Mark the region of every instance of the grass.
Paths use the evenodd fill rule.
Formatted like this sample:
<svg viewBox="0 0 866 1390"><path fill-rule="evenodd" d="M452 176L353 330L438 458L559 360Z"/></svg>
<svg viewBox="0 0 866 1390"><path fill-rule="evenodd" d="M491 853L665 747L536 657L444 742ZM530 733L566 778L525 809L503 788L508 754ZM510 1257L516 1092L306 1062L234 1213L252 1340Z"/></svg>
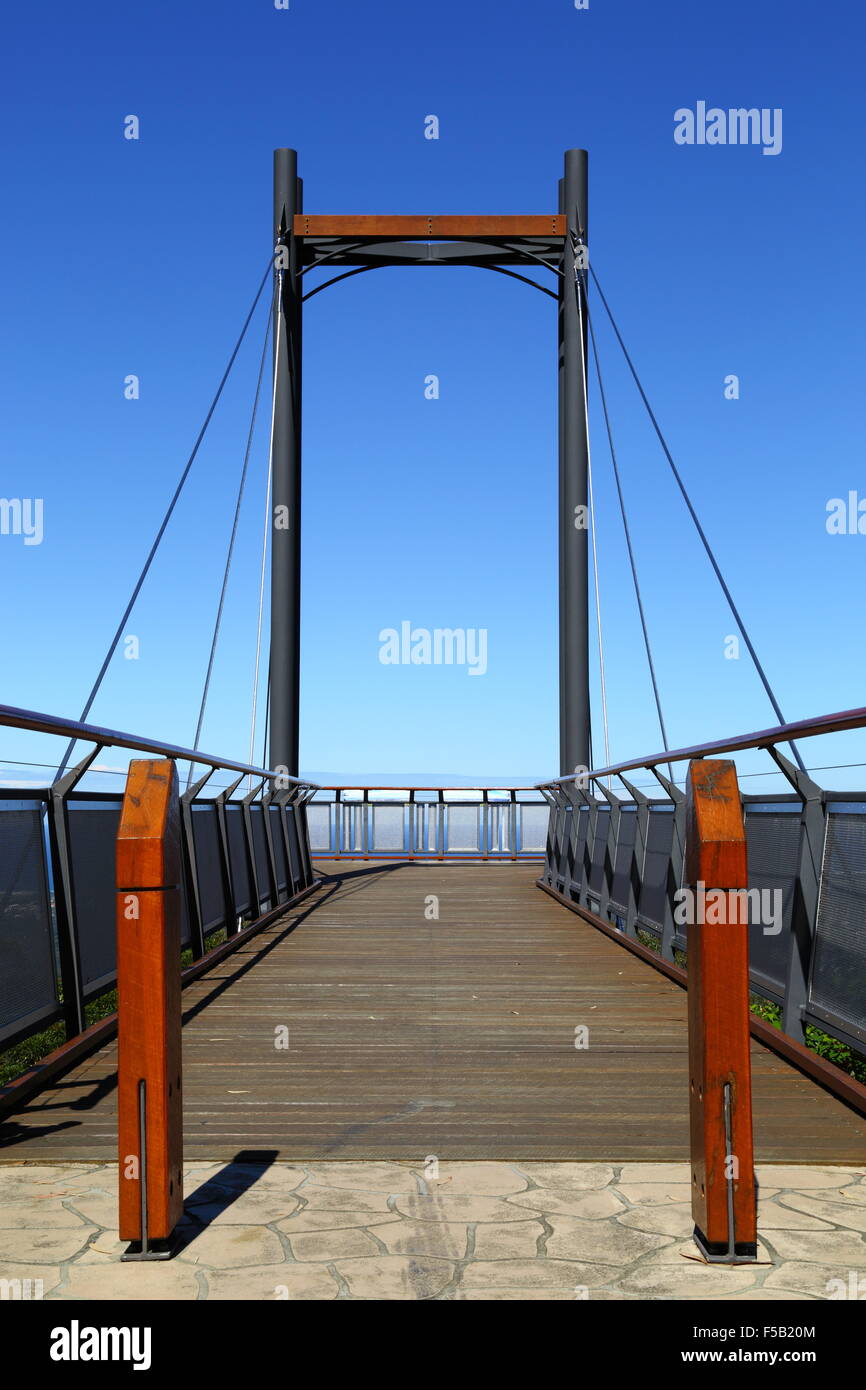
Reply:
<svg viewBox="0 0 866 1390"><path fill-rule="evenodd" d="M806 1025L805 1042L807 1047L821 1057L831 1062L860 1082L866 1084L866 1057L846 1044L820 1030L812 1025ZM781 1006L760 996L750 994L750 1007L753 1012L776 1028L781 1030Z"/></svg>

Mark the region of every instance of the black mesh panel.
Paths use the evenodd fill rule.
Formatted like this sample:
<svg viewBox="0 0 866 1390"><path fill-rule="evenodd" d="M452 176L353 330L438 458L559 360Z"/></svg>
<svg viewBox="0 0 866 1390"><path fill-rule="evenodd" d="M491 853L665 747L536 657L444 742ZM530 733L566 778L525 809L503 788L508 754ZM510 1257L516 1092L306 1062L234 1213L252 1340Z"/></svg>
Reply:
<svg viewBox="0 0 866 1390"><path fill-rule="evenodd" d="M631 867L637 831L637 810L625 808L621 813L618 840L616 849L611 897L612 902L623 911L627 911Z"/></svg>
<svg viewBox="0 0 866 1390"><path fill-rule="evenodd" d="M17 803L13 806L0 800L0 956L3 966L0 976L0 1036L13 1031L17 1025L34 1014L55 1005L57 997L46 874L43 809L40 803Z"/></svg>
<svg viewBox="0 0 866 1390"><path fill-rule="evenodd" d="M221 854L217 810L213 804L193 804L192 813L193 836L197 867L197 881L203 921L203 931L205 935L225 925L225 906L221 868Z"/></svg>
<svg viewBox="0 0 866 1390"><path fill-rule="evenodd" d="M78 803L70 798L68 805L69 832L75 907L78 932L82 988L86 994L90 985L113 975L116 970L116 841L120 818L122 800Z"/></svg>
<svg viewBox="0 0 866 1390"><path fill-rule="evenodd" d="M782 931L769 935L763 928L771 923L755 920L759 915L754 905L750 906L749 951L750 969L760 974L781 992L784 988L789 950L793 900L798 870L801 828L799 804L788 811L751 811L747 803L744 808L747 845L749 887L770 895L764 902L773 911L777 902L776 892L781 891L782 915Z"/></svg>
<svg viewBox="0 0 866 1390"><path fill-rule="evenodd" d="M647 833L647 841L639 903L639 916L649 922L663 926L669 868L673 841L674 817L673 809L652 806L650 810Z"/></svg>
<svg viewBox="0 0 866 1390"><path fill-rule="evenodd" d="M830 807L817 926L817 935L809 1000L844 1021L866 1029L866 815L846 812L835 812Z"/></svg>

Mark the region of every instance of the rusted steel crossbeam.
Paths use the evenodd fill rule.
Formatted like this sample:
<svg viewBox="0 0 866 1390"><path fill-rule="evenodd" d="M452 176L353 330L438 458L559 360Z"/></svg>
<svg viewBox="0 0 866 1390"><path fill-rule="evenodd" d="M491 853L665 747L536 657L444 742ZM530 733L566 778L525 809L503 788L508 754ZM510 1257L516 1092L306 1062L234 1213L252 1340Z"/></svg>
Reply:
<svg viewBox="0 0 866 1390"><path fill-rule="evenodd" d="M295 237L308 238L336 237L357 240L380 240L384 238L413 239L445 238L452 239L501 238L508 239L566 237L566 216L557 214L520 216L439 215L435 216L403 215L313 215L299 214L294 217L293 230Z"/></svg>

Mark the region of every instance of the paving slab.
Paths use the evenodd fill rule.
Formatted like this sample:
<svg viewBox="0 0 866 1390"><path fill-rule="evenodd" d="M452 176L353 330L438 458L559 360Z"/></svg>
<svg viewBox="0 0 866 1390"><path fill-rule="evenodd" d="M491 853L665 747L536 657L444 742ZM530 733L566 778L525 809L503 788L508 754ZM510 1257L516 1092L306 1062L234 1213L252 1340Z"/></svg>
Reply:
<svg viewBox="0 0 866 1390"><path fill-rule="evenodd" d="M152 1265L120 1263L125 1246L117 1233L116 1168L114 1164L0 1166L0 1301L42 1297L49 1300L485 1301L798 1300L866 1298L866 1169L762 1165L758 1263L746 1266L707 1265L693 1243L688 1164L665 1163L447 1162L332 1162L309 1163L193 1163L185 1165L185 1211L176 1258Z"/></svg>

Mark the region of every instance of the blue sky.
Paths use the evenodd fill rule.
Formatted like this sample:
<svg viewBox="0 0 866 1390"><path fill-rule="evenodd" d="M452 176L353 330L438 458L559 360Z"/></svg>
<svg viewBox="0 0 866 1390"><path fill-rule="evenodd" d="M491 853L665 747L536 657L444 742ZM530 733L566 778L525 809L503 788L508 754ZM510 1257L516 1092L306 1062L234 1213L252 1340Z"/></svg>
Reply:
<svg viewBox="0 0 866 1390"><path fill-rule="evenodd" d="M621 0L456 3L294 0L286 13L268 1L71 6L50 2L6 17L1 92L5 200L0 235L5 330L0 348L0 496L45 499L43 544L1 535L4 702L76 717L197 432L270 251L272 147L297 147L308 212L552 212L564 148L590 148L593 260L788 719L864 703L861 607L866 536L826 534L827 500L866 490L863 462L862 15L842 3L733 3L714 7ZM351 782L374 776L540 777L557 771L556 306L523 286L477 270L387 270L354 279L310 301L305 318L303 770ZM748 658L724 660L725 637L735 630L596 303L595 314L669 732L676 746L775 722ZM95 722L188 744L193 734L265 324L263 304L127 631L140 639L139 661L116 657L91 715ZM597 400L592 425L612 757L660 748ZM267 408L261 412L203 744L210 750L244 757L248 742L267 452ZM380 629L412 625L487 629L488 673L476 679L459 667L385 667L378 661ZM697 104L783 109L783 150L676 145L673 112ZM866 760L866 740L854 734L803 749L814 765ZM51 760L55 743L6 730L0 744L7 762ZM141 377L141 400L123 399L127 373ZM141 120L140 141L122 138L128 113ZM724 400L727 374L740 376L740 400ZM425 400L424 378L439 375L441 399ZM440 140L424 139L426 115L440 117ZM856 772L825 775L828 784L858 785Z"/></svg>

